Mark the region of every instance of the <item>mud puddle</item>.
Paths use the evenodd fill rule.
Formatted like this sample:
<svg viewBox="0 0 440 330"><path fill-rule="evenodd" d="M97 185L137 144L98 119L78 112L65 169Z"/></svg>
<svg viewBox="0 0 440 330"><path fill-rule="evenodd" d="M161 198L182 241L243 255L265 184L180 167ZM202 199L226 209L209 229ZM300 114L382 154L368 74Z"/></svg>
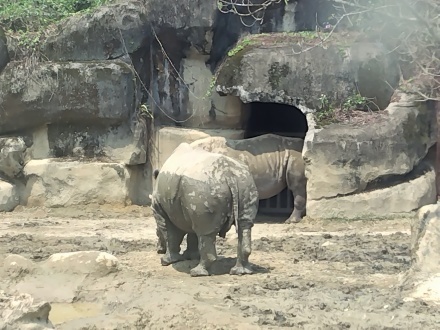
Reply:
<svg viewBox="0 0 440 330"><path fill-rule="evenodd" d="M56 326L69 321L78 320L85 318L97 316L103 312L103 308L98 304L94 303L80 302L76 302L72 303L51 303L51 310L49 316L50 321Z"/></svg>

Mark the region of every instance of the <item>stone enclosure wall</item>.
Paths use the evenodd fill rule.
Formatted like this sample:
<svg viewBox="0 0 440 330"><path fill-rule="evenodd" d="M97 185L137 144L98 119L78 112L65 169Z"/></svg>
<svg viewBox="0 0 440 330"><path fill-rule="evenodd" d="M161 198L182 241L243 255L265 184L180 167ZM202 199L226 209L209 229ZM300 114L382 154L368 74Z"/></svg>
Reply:
<svg viewBox="0 0 440 330"><path fill-rule="evenodd" d="M412 96L398 92L400 73L397 61L381 44L343 38L328 48L316 47L307 52L301 52L301 45L309 38L293 32L307 23L298 19L292 4L280 11L278 7L267 11L269 20L255 31L248 31L231 16L219 16L215 1L190 1L170 2L165 6L159 0L129 1L99 8L94 12L71 17L57 27L42 45L45 60L30 65L28 61L15 61L14 40L0 38L0 211L11 211L18 205L57 207L93 204L127 205L132 204L149 205L152 169L160 167L178 144L213 135L237 139L245 138L253 104L267 104L267 109L277 118L276 104L288 105L298 120L306 115L308 127L300 132L293 118L290 131L280 132L288 135L303 134L305 141L303 153L308 181L307 214L314 218L340 218L377 217L409 212L436 200L432 147L435 143L436 129L432 103L417 102ZM339 123L322 127L319 122L323 94L332 104L358 93L373 100L380 113L368 124ZM216 74L215 85L213 71L222 59L223 63ZM215 88L209 95L209 86Z"/></svg>

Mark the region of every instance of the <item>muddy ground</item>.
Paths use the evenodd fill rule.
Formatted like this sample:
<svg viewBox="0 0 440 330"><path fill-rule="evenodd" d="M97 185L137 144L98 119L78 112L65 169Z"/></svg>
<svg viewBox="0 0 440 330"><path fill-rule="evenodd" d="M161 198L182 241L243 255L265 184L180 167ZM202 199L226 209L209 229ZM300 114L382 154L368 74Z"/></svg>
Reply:
<svg viewBox="0 0 440 330"><path fill-rule="evenodd" d="M236 234L232 229L225 239L218 238L217 249L220 258L213 268L214 276L193 279L188 273L196 263L189 261L166 267L161 266L155 247L156 239L154 221L148 208L132 207L124 209L20 209L0 216L0 266L8 254L18 254L39 263L45 260L53 253L89 250L107 251L120 260L120 271L99 278L91 275L37 278L31 273L12 278L2 277L0 283L0 290L13 291L30 291L36 298L49 300L52 304L50 318L57 329L276 329L280 328L309 329L440 329L439 307L416 301L405 302L398 288L399 276L410 267L410 234L409 219L316 222L306 218L300 224L283 225L280 219L260 218L253 229L253 251L250 258L256 274L248 276L230 276L228 272L235 262L236 250Z"/></svg>

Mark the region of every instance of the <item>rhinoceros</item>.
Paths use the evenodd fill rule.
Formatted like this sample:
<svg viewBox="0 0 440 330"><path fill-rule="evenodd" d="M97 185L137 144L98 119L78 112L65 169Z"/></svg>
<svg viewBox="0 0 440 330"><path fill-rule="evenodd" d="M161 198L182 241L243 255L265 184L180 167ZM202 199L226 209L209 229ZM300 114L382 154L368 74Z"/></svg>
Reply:
<svg viewBox="0 0 440 330"><path fill-rule="evenodd" d="M302 139L285 137L273 134L267 134L252 138L240 140L227 139L223 137L209 137L197 140L190 144L192 147L208 151L225 155L248 165L257 187L260 199L265 199L270 198L280 193L287 186L294 196L294 210L285 223L299 222L305 214L306 200L306 182L304 161L302 155L302 151L304 142Z"/></svg>
<svg viewBox="0 0 440 330"><path fill-rule="evenodd" d="M155 179L152 197L152 208L158 230L159 237L166 245L166 253L161 259L161 263L165 266L186 259L200 258L199 264L189 272L191 276L202 276L209 275L209 269L216 258L216 252L215 243L217 235L224 237L234 223L238 234L237 264L230 270L230 274L239 275L253 273L248 261L251 250L251 229L258 210L258 192L254 181L246 165L224 155L209 152L191 147L188 143L181 143L165 162L159 172L155 172ZM185 234L189 234L187 249L181 256L180 251L180 245Z"/></svg>

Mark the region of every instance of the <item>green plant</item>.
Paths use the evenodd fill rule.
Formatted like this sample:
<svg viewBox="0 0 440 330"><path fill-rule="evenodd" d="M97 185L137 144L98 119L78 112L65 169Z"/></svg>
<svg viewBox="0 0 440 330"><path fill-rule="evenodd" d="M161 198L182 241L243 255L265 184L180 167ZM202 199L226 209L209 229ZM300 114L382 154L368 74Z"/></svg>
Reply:
<svg viewBox="0 0 440 330"><path fill-rule="evenodd" d="M62 20L79 12L85 12L114 0L1 0L0 11L0 25L9 35L15 39L20 51L20 56L27 57L38 52L40 42L44 37L46 29L52 24L60 22Z"/></svg>
<svg viewBox="0 0 440 330"><path fill-rule="evenodd" d="M305 39L314 39L318 37L318 36L317 32L313 31L299 31L301 32L297 32L297 34Z"/></svg>
<svg viewBox="0 0 440 330"><path fill-rule="evenodd" d="M75 13L102 5L110 0L2 0L2 5L0 8L0 24L8 30L16 32L20 31L25 32L35 32L45 28L51 24L55 23Z"/></svg>
<svg viewBox="0 0 440 330"><path fill-rule="evenodd" d="M334 121L335 110L327 96L325 94L321 94L319 98L318 99L320 104L319 105L318 111L316 115L316 118L319 124L323 124L324 125L330 123Z"/></svg>
<svg viewBox="0 0 440 330"><path fill-rule="evenodd" d="M249 38L244 38L243 40L237 43L235 47L228 52L228 56L231 57L235 55L242 50L247 46L253 44L253 41Z"/></svg>
<svg viewBox="0 0 440 330"><path fill-rule="evenodd" d="M204 97L202 98L206 99L210 97L211 97L212 93L212 92L214 89L216 83L217 77L215 74L211 79L211 81L207 91Z"/></svg>
<svg viewBox="0 0 440 330"><path fill-rule="evenodd" d="M342 106L342 110L346 111L356 109L363 109L367 106L368 100L368 98L364 97L359 94L356 94L349 97L343 102Z"/></svg>

